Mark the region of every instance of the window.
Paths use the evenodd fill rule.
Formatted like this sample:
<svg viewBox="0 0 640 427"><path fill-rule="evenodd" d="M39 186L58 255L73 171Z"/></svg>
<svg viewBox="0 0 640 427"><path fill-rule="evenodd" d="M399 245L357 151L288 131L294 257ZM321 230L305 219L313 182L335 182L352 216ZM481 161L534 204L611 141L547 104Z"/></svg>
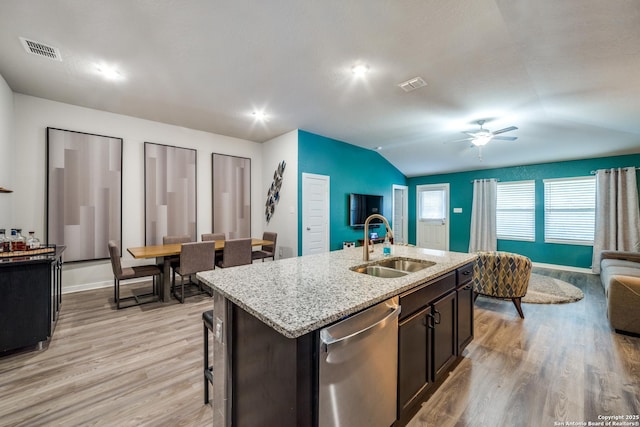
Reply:
<svg viewBox="0 0 640 427"><path fill-rule="evenodd" d="M545 230L545 243L562 243L592 245L594 237L595 217L595 202L596 196L595 183L595 176L544 180L545 201L544 206Z"/></svg>
<svg viewBox="0 0 640 427"><path fill-rule="evenodd" d="M427 190L421 190L419 193L419 220L424 221L444 221L447 217L447 212L446 191L443 189L431 189Z"/></svg>
<svg viewBox="0 0 640 427"><path fill-rule="evenodd" d="M497 239L512 240L535 241L535 181L531 180L529 181L505 182L498 182L497 187L496 224Z"/></svg>

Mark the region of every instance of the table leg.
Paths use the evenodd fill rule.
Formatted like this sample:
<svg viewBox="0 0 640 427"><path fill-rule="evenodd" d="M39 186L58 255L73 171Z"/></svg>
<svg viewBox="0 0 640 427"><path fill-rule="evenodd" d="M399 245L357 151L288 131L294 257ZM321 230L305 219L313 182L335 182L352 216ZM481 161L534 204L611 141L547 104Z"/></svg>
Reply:
<svg viewBox="0 0 640 427"><path fill-rule="evenodd" d="M162 276L160 282L160 289L158 290L159 296L161 301L165 302L169 302L170 300L171 278L170 257L160 257L156 258L157 265L161 264L163 265L162 272Z"/></svg>

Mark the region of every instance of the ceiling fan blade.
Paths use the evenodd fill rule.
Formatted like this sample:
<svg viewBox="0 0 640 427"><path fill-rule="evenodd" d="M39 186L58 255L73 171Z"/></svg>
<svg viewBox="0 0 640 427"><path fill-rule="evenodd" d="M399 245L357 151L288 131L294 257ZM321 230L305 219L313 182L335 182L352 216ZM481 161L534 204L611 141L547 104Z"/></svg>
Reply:
<svg viewBox="0 0 640 427"><path fill-rule="evenodd" d="M511 131L515 130L519 129L518 128L514 126L511 126L509 127L495 131L492 132L493 135L495 135Z"/></svg>
<svg viewBox="0 0 640 427"><path fill-rule="evenodd" d="M472 138L464 138L462 139L455 139L452 141L442 141L443 144L453 144L455 142L459 142L470 141L474 139Z"/></svg>
<svg viewBox="0 0 640 427"><path fill-rule="evenodd" d="M477 132L465 131L461 132L463 133L470 136L471 137L476 137Z"/></svg>
<svg viewBox="0 0 640 427"><path fill-rule="evenodd" d="M518 137L500 136L496 136L491 139L496 140L513 141L517 140Z"/></svg>

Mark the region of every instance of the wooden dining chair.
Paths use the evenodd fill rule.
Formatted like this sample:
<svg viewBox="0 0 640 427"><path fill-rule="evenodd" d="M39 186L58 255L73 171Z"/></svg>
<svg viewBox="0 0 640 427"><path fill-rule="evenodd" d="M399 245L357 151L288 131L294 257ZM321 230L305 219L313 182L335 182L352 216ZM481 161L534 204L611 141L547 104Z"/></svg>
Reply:
<svg viewBox="0 0 640 427"><path fill-rule="evenodd" d="M181 248L180 259L180 265L174 271L172 287L174 295L181 303L184 303L185 296L184 287L184 277L193 275L199 272L213 270L214 266L215 242L210 241L208 242L197 242L183 243ZM193 293L189 296L200 294L204 292L200 283L194 283L191 279L188 284L199 288L199 292ZM178 296L175 282L177 273L180 277L181 284L181 291Z"/></svg>
<svg viewBox="0 0 640 427"><path fill-rule="evenodd" d="M264 262L264 259L269 258L275 259L275 251L276 247L277 233L273 232L263 232L263 240L274 242L269 245L263 245L260 250L256 250L252 252L252 261L260 259Z"/></svg>
<svg viewBox="0 0 640 427"><path fill-rule="evenodd" d="M154 302L159 300L159 296L157 290L157 281L160 277L161 271L156 265L148 265L128 267L122 267L121 262L121 255L118 246L115 241L109 241L108 246L114 277L114 300L118 309ZM123 280L135 279L152 276L152 291L141 294L134 293L130 297L120 298L120 285ZM121 303L126 301L134 301L134 303L121 307Z"/></svg>
<svg viewBox="0 0 640 427"><path fill-rule="evenodd" d="M226 240L223 252L222 261L218 263L218 267L225 268L249 264L253 263L252 262L251 254L252 248L251 244L253 239L249 238L243 238L237 239Z"/></svg>

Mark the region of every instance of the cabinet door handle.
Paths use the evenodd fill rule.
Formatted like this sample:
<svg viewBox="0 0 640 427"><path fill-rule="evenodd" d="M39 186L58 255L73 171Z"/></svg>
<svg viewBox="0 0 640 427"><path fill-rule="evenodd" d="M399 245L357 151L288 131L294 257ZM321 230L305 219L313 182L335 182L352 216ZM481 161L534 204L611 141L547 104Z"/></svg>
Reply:
<svg viewBox="0 0 640 427"><path fill-rule="evenodd" d="M435 329L435 325L434 324L435 318L431 313L427 313L425 317L425 321L426 321L425 325L429 328L431 329Z"/></svg>
<svg viewBox="0 0 640 427"><path fill-rule="evenodd" d="M441 313L437 310L434 309L434 314L437 315L437 320L433 315L435 324L440 324L441 322Z"/></svg>
<svg viewBox="0 0 640 427"><path fill-rule="evenodd" d="M467 276L471 274L471 271L469 270L465 270L467 271L463 271L462 274L462 275Z"/></svg>
<svg viewBox="0 0 640 427"><path fill-rule="evenodd" d="M471 289L471 285L467 285L462 289L466 290L470 290Z"/></svg>

